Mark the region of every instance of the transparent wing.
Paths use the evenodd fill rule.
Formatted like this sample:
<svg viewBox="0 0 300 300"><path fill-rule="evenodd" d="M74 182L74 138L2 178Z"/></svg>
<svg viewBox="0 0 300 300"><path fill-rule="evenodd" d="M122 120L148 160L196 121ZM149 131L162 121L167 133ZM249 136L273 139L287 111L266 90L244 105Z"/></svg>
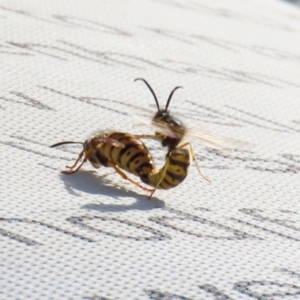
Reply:
<svg viewBox="0 0 300 300"><path fill-rule="evenodd" d="M179 133L178 135L176 128L172 128L172 126L165 124L167 123L156 121L152 121L143 117L139 116L135 116L134 118L136 122L134 123L133 127L146 126L144 127L151 128L152 131L161 133L167 136L177 138L179 137Z"/></svg>
<svg viewBox="0 0 300 300"><path fill-rule="evenodd" d="M94 139L93 144L95 147L95 148L99 149L103 144L109 144L117 148L124 148L125 146L125 145L117 140L113 139L114 138L104 137L100 137L102 138L97 139L99 138Z"/></svg>
<svg viewBox="0 0 300 300"><path fill-rule="evenodd" d="M208 147L215 149L222 150L235 150L248 148L250 145L249 143L230 138L225 137L203 130L204 129L187 128L184 137L182 137L182 131L178 131L178 127L158 121L152 121L144 120L140 117L140 125L149 126L156 132L172 137L177 138L182 138L185 140L189 139L192 141L193 138L195 138L204 144Z"/></svg>
<svg viewBox="0 0 300 300"><path fill-rule="evenodd" d="M110 138L105 138L103 142L103 143L107 143L118 148L124 148L125 146L124 144L114 139Z"/></svg>
<svg viewBox="0 0 300 300"><path fill-rule="evenodd" d="M151 118L147 118L144 116L131 115L134 121L133 123L133 127L146 127L151 129L151 131L158 132L164 135L175 138L181 138L185 140L189 140L191 142L196 139L203 143L207 147L219 150L241 150L246 149L250 147L250 143L226 137L218 135L202 129L194 128L186 128L186 132L183 138L182 135L182 130L179 131L177 127L157 120L151 120Z"/></svg>
<svg viewBox="0 0 300 300"><path fill-rule="evenodd" d="M248 143L233 139L217 135L204 130L188 129L187 134L188 135L192 137L194 137L202 142L207 146L211 148L222 150L222 149L233 150L244 149L250 147L249 143Z"/></svg>
<svg viewBox="0 0 300 300"><path fill-rule="evenodd" d="M92 135L91 134L87 141L94 147L96 148L100 148L103 144L109 144L116 147L120 148L124 148L125 145L112 137L110 137L110 135L116 132L111 130L109 131L97 130L99 131L95 131ZM109 134L109 136L108 137L107 135Z"/></svg>

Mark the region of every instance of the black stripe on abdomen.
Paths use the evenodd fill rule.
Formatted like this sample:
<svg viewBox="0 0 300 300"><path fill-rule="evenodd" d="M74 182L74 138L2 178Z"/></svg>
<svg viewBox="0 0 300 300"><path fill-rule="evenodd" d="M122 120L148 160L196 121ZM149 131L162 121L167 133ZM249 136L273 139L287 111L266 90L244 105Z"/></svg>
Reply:
<svg viewBox="0 0 300 300"><path fill-rule="evenodd" d="M187 174L188 173L181 175L177 174L172 172L168 170L167 169L166 174L173 179L181 182L186 178Z"/></svg>
<svg viewBox="0 0 300 300"><path fill-rule="evenodd" d="M135 142L128 142L124 147L122 150L121 149L118 155L118 162L120 165L123 155L130 149L139 149L139 147L140 145Z"/></svg>
<svg viewBox="0 0 300 300"><path fill-rule="evenodd" d="M138 174L144 173L146 169L147 172L145 173L150 173L153 169L154 167L152 161L148 162L145 162L136 167L135 172Z"/></svg>
<svg viewBox="0 0 300 300"><path fill-rule="evenodd" d="M173 157L169 157L169 159L170 165L174 166L174 165L184 168L185 170L189 167L190 163L190 161L181 161L174 159L171 158Z"/></svg>
<svg viewBox="0 0 300 300"><path fill-rule="evenodd" d="M142 157L144 156L144 152L140 151L139 151L131 157L127 162L126 166L128 167L126 168L129 168L132 162L133 163L138 157Z"/></svg>

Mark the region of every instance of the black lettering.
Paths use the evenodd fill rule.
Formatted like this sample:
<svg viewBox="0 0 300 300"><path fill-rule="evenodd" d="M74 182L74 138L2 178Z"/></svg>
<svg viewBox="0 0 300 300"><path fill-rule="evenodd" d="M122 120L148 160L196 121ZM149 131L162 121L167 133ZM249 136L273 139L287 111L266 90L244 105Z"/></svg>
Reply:
<svg viewBox="0 0 300 300"><path fill-rule="evenodd" d="M189 10L194 10L191 6L187 5L188 1L183 2L179 2L174 0L151 0L153 1L162 3L166 5L171 6L178 8L181 8Z"/></svg>
<svg viewBox="0 0 300 300"><path fill-rule="evenodd" d="M220 39L218 39L206 36L198 35L192 35L192 37L193 37L200 40L205 42L211 45L219 47L223 49L231 51L236 53L238 52L242 49L247 47L241 45L224 40Z"/></svg>
<svg viewBox="0 0 300 300"><path fill-rule="evenodd" d="M282 154L281 156L288 160L292 161L293 163L300 164L300 155L294 154Z"/></svg>
<svg viewBox="0 0 300 300"><path fill-rule="evenodd" d="M19 52L11 51L12 47L7 45L0 45L0 49L4 49L2 50L0 50L0 53L6 54L19 55L28 56L32 56L32 54L25 52ZM18 48L17 50L19 50Z"/></svg>
<svg viewBox="0 0 300 300"><path fill-rule="evenodd" d="M62 156L58 157L54 155L51 155L40 152L33 149L28 148L24 146L19 143L6 141L0 141L0 144L6 145L17 149L21 150L38 155L44 157L46 157L51 158L56 160L59 159L68 161L72 161L74 159L70 159L69 157L66 157Z"/></svg>
<svg viewBox="0 0 300 300"><path fill-rule="evenodd" d="M3 10L16 13L21 15L24 16L41 21L58 25L62 26L62 25L62 24L46 19L36 16L33 15L29 12L22 10L18 10L1 6L0 8ZM64 24L63 24L64 26L68 26L70 25Z"/></svg>
<svg viewBox="0 0 300 300"><path fill-rule="evenodd" d="M199 39L208 43L215 46L221 47L221 48L235 52L241 52L241 50L249 50L257 54L265 56L269 58L272 58L280 60L288 60L293 61L300 62L300 56L281 50L272 48L268 48L263 46L255 45L251 46L247 46L229 41L227 40L212 38L207 36L197 35L192 35L190 36Z"/></svg>
<svg viewBox="0 0 300 300"><path fill-rule="evenodd" d="M226 69L224 69L225 71L236 75L247 79L251 81L249 82L259 83L275 87L281 88L287 86L285 85L292 86L298 88L300 87L300 85L298 84L289 82L282 79L277 78L261 74L253 73L242 71Z"/></svg>
<svg viewBox="0 0 300 300"><path fill-rule="evenodd" d="M257 74L255 77L255 75L248 72L242 71L237 70L223 69L224 71L229 73L230 74L234 74L236 77L241 79L240 81L251 83L252 82L256 83L260 83L274 87L278 87L278 85L275 85L265 80L263 80L256 78Z"/></svg>
<svg viewBox="0 0 300 300"><path fill-rule="evenodd" d="M280 297L300 295L300 287L294 285L269 281L251 281L247 282L239 282L235 284L234 285L234 289L238 291L243 294L247 295L255 299L262 300L260 299L269 300L273 300L275 296L276 297ZM278 292L262 293L257 291L256 293L255 289L257 288L259 289L264 288L265 291L265 289L270 288L273 292L274 288L278 288Z"/></svg>
<svg viewBox="0 0 300 300"><path fill-rule="evenodd" d="M88 297L87 295L87 297L83 297L82 300L111 300L111 299L100 296L95 295L95 296Z"/></svg>
<svg viewBox="0 0 300 300"><path fill-rule="evenodd" d="M260 46L255 45L250 48L253 51L264 56L275 59L280 60L286 60L300 63L300 55L290 53L286 51L277 49Z"/></svg>
<svg viewBox="0 0 300 300"><path fill-rule="evenodd" d="M145 27L146 30L156 33L156 34L168 37L177 41L183 42L183 43L191 45L195 45L195 41L199 40L208 44L219 47L219 48L235 52L235 53L239 52L242 48L246 49L246 47L241 45L236 44L225 40L213 38L208 36L197 35L191 34L182 33L164 29L152 28L147 28Z"/></svg>
<svg viewBox="0 0 300 300"><path fill-rule="evenodd" d="M102 104L97 103L97 101L101 101L106 102L110 104L112 102L117 102L122 104L125 105L124 103L109 99L100 98L96 97L77 97L60 91L44 86L39 86L39 87L49 91L72 99L77 100L83 103L95 106L96 107L100 107L106 110L118 113L119 114L127 114L123 112L125 111L120 111L110 107L113 107L111 106L105 106Z"/></svg>
<svg viewBox="0 0 300 300"><path fill-rule="evenodd" d="M96 57L100 57L106 62L112 63L111 62L121 65L127 66L132 68L141 69L145 69L145 67L149 67L149 66L158 68L178 73L179 71L164 66L164 65L156 63L156 62L140 57L114 52L107 52L93 51L78 45L73 44L65 41L59 41L64 44L82 51L88 53L95 55Z"/></svg>
<svg viewBox="0 0 300 300"><path fill-rule="evenodd" d="M207 6L194 1L190 1L180 2L173 0L154 0L157 2L163 3L163 4L181 9L185 9L195 11L202 14L206 14L208 13L212 15L225 18L229 18L233 19L237 21L249 21L255 24L258 24L270 27L284 30L289 31L296 31L287 24L270 19L265 16L263 17L255 17L240 13L236 11L230 10L225 8L213 7Z"/></svg>
<svg viewBox="0 0 300 300"><path fill-rule="evenodd" d="M250 15L242 14L236 11L231 10L224 8L217 8L206 6L202 4L194 2L190 2L195 5L195 8L200 8L201 13L207 13L207 12L220 17L235 19L238 21L249 21L253 23L262 25L274 28L281 29L289 31L294 31L290 26L281 22L278 22L268 18L265 15L262 19L262 17L254 17Z"/></svg>
<svg viewBox="0 0 300 300"><path fill-rule="evenodd" d="M187 100L187 101L201 109L209 113L213 113L220 116L227 118L233 119L233 120L248 124L253 125L257 127L263 128L276 131L282 132L286 132L286 130L269 127L264 125L258 124L254 122L246 120L229 113L226 113L216 109L214 109L202 104L199 104L195 102Z"/></svg>
<svg viewBox="0 0 300 300"><path fill-rule="evenodd" d="M298 132L300 132L300 130L297 129L293 127L283 124L280 123L272 120L265 117L259 116L247 111L240 109L227 105L224 105L227 107L231 109L240 112L238 113L242 113L248 116L250 116L265 122L278 126L282 128L287 129Z"/></svg>
<svg viewBox="0 0 300 300"><path fill-rule="evenodd" d="M38 242L34 241L22 236L6 230L0 228L0 235L7 237L11 239L19 242L22 243L27 244L25 245L30 246L41 245ZM0 218L0 221L2 221L2 218Z"/></svg>
<svg viewBox="0 0 300 300"><path fill-rule="evenodd" d="M80 27L92 30L103 32L109 34L127 36L131 35L130 34L118 28L103 24L100 23L95 21L87 20L80 18L67 16L57 15L53 15L54 18L59 20L68 24L75 25L76 27Z"/></svg>
<svg viewBox="0 0 300 300"><path fill-rule="evenodd" d="M107 63L98 59L93 58L74 52L67 49L55 46L51 46L47 45L30 43L26 43L8 42L10 44L14 46L29 50L33 52L45 55L54 58L62 60L67 60L66 58L54 54L51 52L57 52L61 54L66 54L78 57L87 60L103 64L104 65L108 65ZM44 49L49 50L48 52L40 50L38 49Z"/></svg>
<svg viewBox="0 0 300 300"><path fill-rule="evenodd" d="M165 59L164 61L171 66L175 66L177 71L187 73L198 74L207 77L214 78L220 80L226 80L251 84L256 83L262 84L274 87L281 88L288 86L296 87L296 88L300 87L300 84L296 83L289 82L282 79L268 76L260 74L237 70L225 69L215 69L204 66L197 64L180 61L176 61Z"/></svg>
<svg viewBox="0 0 300 300"><path fill-rule="evenodd" d="M36 49L36 48L40 49L39 48L45 49L56 50L64 52L64 50L57 47L45 45L40 44L26 43L8 42L10 44L16 47L17 47L41 54L54 58L62 60L67 60L59 56L39 50Z"/></svg>
<svg viewBox="0 0 300 300"><path fill-rule="evenodd" d="M150 241L163 240L170 239L170 236L160 231L147 226L129 221L116 218L112 217L90 216L84 216L80 217L73 217L66 219L71 223L86 229L114 237L121 238L132 239L138 241L146 240ZM123 225L124 224L128 225L129 227L133 227L139 230L142 230L148 233L151 233L152 236L133 236L118 234L93 227L84 223L84 221L92 221L90 220L113 221L119 223Z"/></svg>
<svg viewBox="0 0 300 300"><path fill-rule="evenodd" d="M275 270L278 271L284 274L285 274L292 276L294 278L300 279L300 273L295 272L291 270L285 268L282 268Z"/></svg>
<svg viewBox="0 0 300 300"><path fill-rule="evenodd" d="M14 223L19 222L17 223L22 223L38 225L67 235L85 241L90 242L94 242L94 240L74 233L72 232L53 225L38 221L30 219L22 218L0 218L0 222ZM39 244L39 243L20 236L15 234L12 234L8 232L1 229L0 234L4 235L8 237L28 245L35 245Z"/></svg>
<svg viewBox="0 0 300 300"><path fill-rule="evenodd" d="M26 105L36 108L46 110L50 110L55 111L55 109L54 109L49 106L45 104L44 104L38 100L32 98L20 92L17 92L13 91L9 93L25 100L27 102L22 102L17 100L9 99L8 99L4 97L0 97L0 99L5 100L3 101L8 101L16 103L20 103Z"/></svg>
<svg viewBox="0 0 300 300"><path fill-rule="evenodd" d="M277 224L278 225L291 229L295 230L296 231L300 231L300 227L294 225L290 223L293 222L291 219L284 220L275 218L265 217L260 214L260 213L264 212L262 210L254 209L240 209L239 211L248 215L249 215L254 218L254 220L264 221Z"/></svg>
<svg viewBox="0 0 300 300"><path fill-rule="evenodd" d="M219 70L211 68L206 67L198 64L191 63L180 61L175 61L166 59L165 62L172 66L174 65L179 72L197 74L207 77L222 80L234 81L239 82L251 83L251 80L248 78L243 78L237 74L227 72L226 70Z"/></svg>
<svg viewBox="0 0 300 300"><path fill-rule="evenodd" d="M38 140L38 141L22 136L14 135L9 136L12 138L13 138L23 141L36 145L39 145L49 147L49 144L43 143Z"/></svg>
<svg viewBox="0 0 300 300"><path fill-rule="evenodd" d="M240 224L243 224L259 230L274 234L280 237L286 238L287 239L296 241L300 241L300 239L285 235L281 233L256 225L249 222L244 221L236 218L230 218L230 220L232 220Z"/></svg>
<svg viewBox="0 0 300 300"><path fill-rule="evenodd" d="M187 39L188 35L186 34L176 32L172 31L159 29L153 28L143 28L145 29L152 32L156 33L163 36L169 37L176 40L176 41L180 41L187 44L193 45L195 44Z"/></svg>
<svg viewBox="0 0 300 300"><path fill-rule="evenodd" d="M216 15L220 17L237 19L240 20L245 18L246 16L228 9L224 8L216 8L208 6L195 2L190 2L193 3L196 8L200 8L200 11L203 12L207 12L213 14L211 15Z"/></svg>
<svg viewBox="0 0 300 300"><path fill-rule="evenodd" d="M214 286L209 284L205 284L198 287L211 294L215 297L214 300L230 300L233 299L227 296L227 295L220 291Z"/></svg>
<svg viewBox="0 0 300 300"><path fill-rule="evenodd" d="M239 151L231 154L223 152L218 150L212 149L208 149L207 152L214 155L214 156L218 156L229 160L230 162L235 160L240 161L245 168L248 169L264 172L270 172L275 174L278 173L285 173L298 174L300 170L300 166L297 162L295 163L281 159L259 158L253 153L249 151ZM247 165L248 162L251 162L251 164Z"/></svg>
<svg viewBox="0 0 300 300"><path fill-rule="evenodd" d="M164 209L169 212L175 214L180 217L165 217L167 216L159 217L155 217L149 218L149 220L158 224L182 233L188 234L194 236L202 238L206 238L232 240L255 239L261 239L242 231L221 224L201 217L193 215L168 207ZM197 222L201 224L206 225L230 233L230 235L208 235L200 233L192 232L179 227L180 226L171 224L170 225L170 221L175 221L175 224L179 221Z"/></svg>
<svg viewBox="0 0 300 300"><path fill-rule="evenodd" d="M300 125L300 120L292 120L292 122L298 125Z"/></svg>
<svg viewBox="0 0 300 300"><path fill-rule="evenodd" d="M144 291L151 300L193 300L193 299L178 295L172 294L166 292L162 292L154 290L144 290Z"/></svg>
<svg viewBox="0 0 300 300"><path fill-rule="evenodd" d="M287 164L286 162L278 161L280 160L262 159L256 158L250 160L253 161L264 163L271 163L274 165L275 163L279 165L279 167L277 168L272 168L266 167L262 164L261 164L257 166L247 166L244 168L265 172L265 171L273 173L289 173L296 174L299 172L300 168L296 166L291 164Z"/></svg>
<svg viewBox="0 0 300 300"><path fill-rule="evenodd" d="M263 17L249 17L248 16L249 20L256 22L254 23L259 23L262 25L267 26L273 28L279 29L287 31L291 31L292 32L297 31L287 24L273 20L265 16Z"/></svg>

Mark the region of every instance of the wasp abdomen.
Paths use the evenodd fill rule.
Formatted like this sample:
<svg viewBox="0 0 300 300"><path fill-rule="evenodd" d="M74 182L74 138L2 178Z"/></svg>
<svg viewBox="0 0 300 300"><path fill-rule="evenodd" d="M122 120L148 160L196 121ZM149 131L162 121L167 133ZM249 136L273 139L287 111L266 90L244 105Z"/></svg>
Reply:
<svg viewBox="0 0 300 300"><path fill-rule="evenodd" d="M161 189L169 189L175 187L184 181L188 173L188 169L190 164L190 155L188 149L179 149L178 148L169 151L166 157L166 162L163 168L158 171L154 170L149 174L147 179L145 178L141 178L142 181L156 188Z"/></svg>
<svg viewBox="0 0 300 300"><path fill-rule="evenodd" d="M101 152L109 159L117 164L121 168L129 172L130 173L140 177L145 174L149 174L154 168L153 159L148 149L143 142L136 138L132 135L125 133L117 133L116 132L106 136L110 139L117 141L122 147L118 145L114 145L109 143L104 144L101 148Z"/></svg>

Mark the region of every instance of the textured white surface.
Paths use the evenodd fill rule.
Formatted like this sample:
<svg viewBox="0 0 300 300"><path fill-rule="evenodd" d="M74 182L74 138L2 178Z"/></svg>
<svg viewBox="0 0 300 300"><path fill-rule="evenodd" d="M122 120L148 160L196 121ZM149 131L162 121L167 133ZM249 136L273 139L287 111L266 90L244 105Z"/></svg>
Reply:
<svg viewBox="0 0 300 300"><path fill-rule="evenodd" d="M177 0L119 1L74 0L30 1L2 0L0 7L0 52L1 58L0 131L0 188L0 299L206 299L211 300L300 299L300 187L299 183L300 161L299 147L300 137L300 11L294 6L273 0L225 1L181 1ZM147 78L163 104L174 85L183 85L184 89L176 92L170 109L187 125L206 129L216 133L253 143L248 152L218 152L206 149L198 141L192 141L203 171L213 182L210 186L198 174L193 165L186 180L176 189L157 192L151 201L138 189L123 180L110 169L95 170L88 164L74 176L62 176L59 171L76 158L81 147L71 146L51 150L48 145L65 140L84 140L98 129L151 133L150 129L134 127L131 115L142 115L149 118L155 111L155 104L150 93L142 83L132 83L136 77ZM153 142L147 142L159 166L163 164L165 150Z"/></svg>

